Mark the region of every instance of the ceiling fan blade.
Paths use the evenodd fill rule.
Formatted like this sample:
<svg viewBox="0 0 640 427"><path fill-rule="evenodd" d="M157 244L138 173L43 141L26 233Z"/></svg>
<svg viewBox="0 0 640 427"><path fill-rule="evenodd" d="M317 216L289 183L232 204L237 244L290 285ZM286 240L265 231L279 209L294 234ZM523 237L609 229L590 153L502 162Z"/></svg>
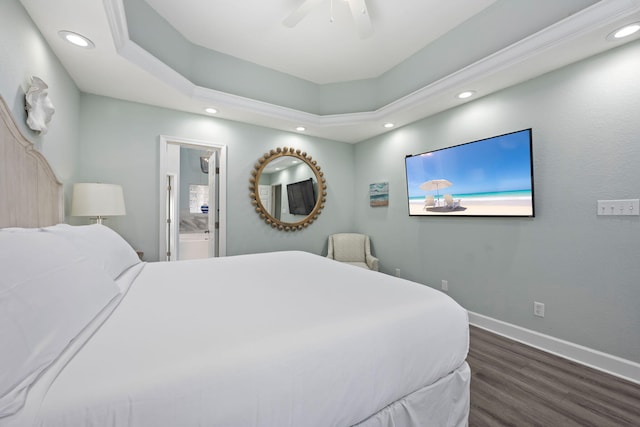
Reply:
<svg viewBox="0 0 640 427"><path fill-rule="evenodd" d="M295 26L307 15L310 10L322 2L324 0L305 0L289 15L283 20L283 25L291 28Z"/></svg>
<svg viewBox="0 0 640 427"><path fill-rule="evenodd" d="M362 39L369 37L373 34L373 29L368 10L366 4L366 0L347 0L352 13L356 26L357 30L359 34Z"/></svg>

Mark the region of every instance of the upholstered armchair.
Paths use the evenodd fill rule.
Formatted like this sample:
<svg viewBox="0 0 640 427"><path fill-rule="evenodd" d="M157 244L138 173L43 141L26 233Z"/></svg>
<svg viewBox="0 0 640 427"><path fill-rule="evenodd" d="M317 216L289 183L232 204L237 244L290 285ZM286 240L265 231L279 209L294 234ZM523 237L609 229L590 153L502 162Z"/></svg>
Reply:
<svg viewBox="0 0 640 427"><path fill-rule="evenodd" d="M371 254L370 247L370 239L368 235L353 233L340 233L329 236L328 243L328 252L327 257L331 259L376 271L379 271L379 260Z"/></svg>

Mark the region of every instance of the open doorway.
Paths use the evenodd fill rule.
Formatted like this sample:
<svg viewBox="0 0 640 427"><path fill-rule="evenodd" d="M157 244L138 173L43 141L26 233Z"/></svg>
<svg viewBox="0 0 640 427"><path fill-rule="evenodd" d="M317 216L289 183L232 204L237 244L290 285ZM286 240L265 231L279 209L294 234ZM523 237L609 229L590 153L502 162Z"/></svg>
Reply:
<svg viewBox="0 0 640 427"><path fill-rule="evenodd" d="M170 261L221 256L226 256L226 145L174 137L160 136L159 188L159 249L160 259Z"/></svg>

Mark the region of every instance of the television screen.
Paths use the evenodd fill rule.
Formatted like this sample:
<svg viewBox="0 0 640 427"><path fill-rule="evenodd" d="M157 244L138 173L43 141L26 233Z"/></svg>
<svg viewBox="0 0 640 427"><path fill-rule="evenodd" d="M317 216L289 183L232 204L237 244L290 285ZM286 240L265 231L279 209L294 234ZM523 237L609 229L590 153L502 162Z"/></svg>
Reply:
<svg viewBox="0 0 640 427"><path fill-rule="evenodd" d="M311 178L309 179L287 185L287 193L289 209L289 214L300 215L306 215L310 214L315 206L316 202L315 192L313 182Z"/></svg>
<svg viewBox="0 0 640 427"><path fill-rule="evenodd" d="M534 197L532 147L532 129L526 129L519 131L420 154L407 156L405 160L409 212L409 216L495 216L534 217Z"/></svg>

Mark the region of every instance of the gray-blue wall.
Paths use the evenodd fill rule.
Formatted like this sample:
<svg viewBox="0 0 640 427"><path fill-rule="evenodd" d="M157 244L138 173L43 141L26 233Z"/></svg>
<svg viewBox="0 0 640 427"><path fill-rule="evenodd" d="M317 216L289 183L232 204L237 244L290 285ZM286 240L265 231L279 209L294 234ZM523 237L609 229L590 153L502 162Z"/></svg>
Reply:
<svg viewBox="0 0 640 427"><path fill-rule="evenodd" d="M145 253L145 259L158 260L159 197L158 190L159 136L163 135L226 144L228 148L227 189L227 255L293 249L298 249L320 254L325 246L328 235L336 231L353 229L353 171L355 146L353 145L213 118L208 116L186 113L82 93L80 102L81 108L80 134L82 143L80 149L80 179L120 184L124 187L127 216L110 218L110 224L125 236L132 245ZM249 197L249 178L258 159L271 149L284 146L298 148L312 156L330 179L326 206L318 220L310 227L301 231L287 233L274 230L265 224L255 212Z"/></svg>
<svg viewBox="0 0 640 427"><path fill-rule="evenodd" d="M392 132L357 145L355 171L356 194L355 221L357 230L370 234L375 252L380 259L381 270L390 274L400 267L402 276L440 289L441 280L448 280L450 295L471 311L635 361L640 363L640 217L596 216L596 200L640 198L640 42L635 42ZM502 218L425 218L408 216L404 156L471 141L530 127L533 128L536 218L530 219ZM389 181L389 208L369 207L368 184ZM533 317L533 301L546 303L545 319Z"/></svg>
<svg viewBox="0 0 640 427"><path fill-rule="evenodd" d="M18 0L1 0L0 5L0 95L10 107L21 131L47 158L58 178L64 182L72 182L75 178L79 161L78 152L79 137L78 133L79 107L80 92L68 74L50 48ZM49 126L48 131L45 135L40 135L27 127L24 95L34 74L47 83L49 96L56 109ZM71 186L65 186L68 212Z"/></svg>

